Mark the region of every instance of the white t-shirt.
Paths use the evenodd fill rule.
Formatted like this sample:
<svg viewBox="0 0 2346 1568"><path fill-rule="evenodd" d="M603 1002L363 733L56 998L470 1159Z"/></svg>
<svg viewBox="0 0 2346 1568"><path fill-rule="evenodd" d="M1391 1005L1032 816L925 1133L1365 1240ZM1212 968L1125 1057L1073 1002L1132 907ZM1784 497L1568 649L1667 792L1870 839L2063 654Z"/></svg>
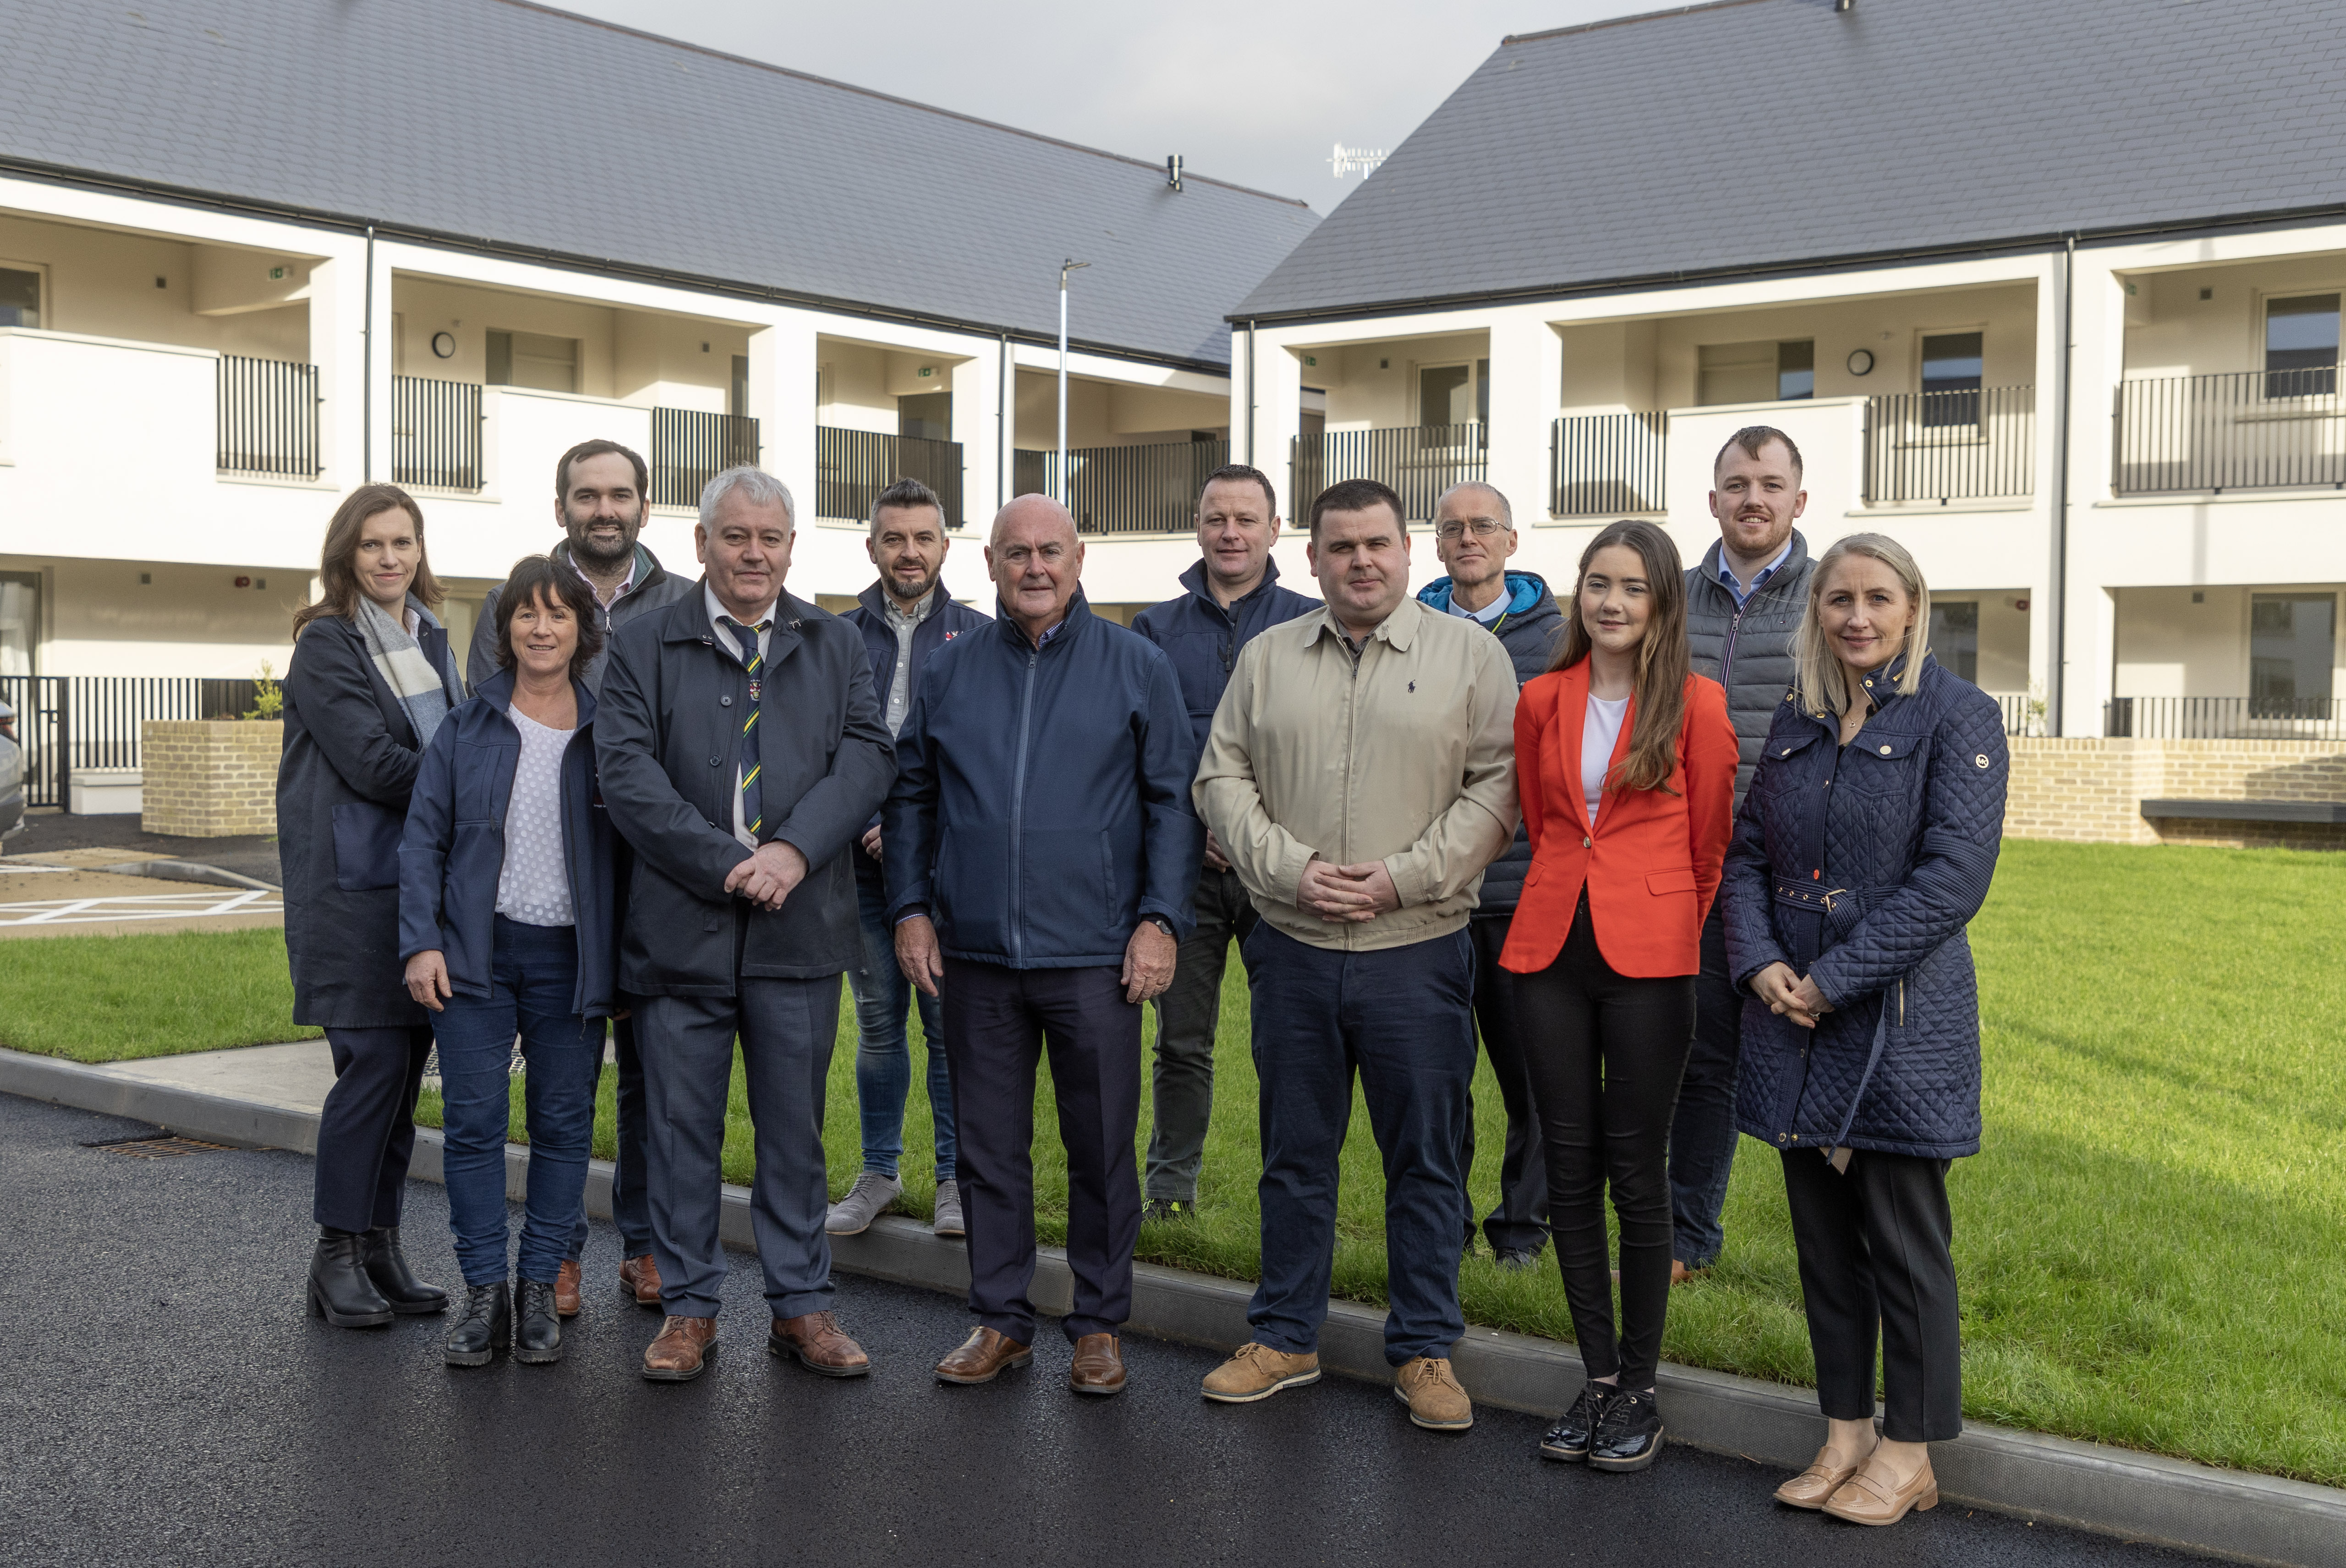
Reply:
<svg viewBox="0 0 2346 1568"><path fill-rule="evenodd" d="M1593 829L1599 810L1604 782L1631 698L1602 699L1591 695L1587 700L1582 739L1582 781L1589 824Z"/></svg>
<svg viewBox="0 0 2346 1568"><path fill-rule="evenodd" d="M575 924L562 830L561 773L564 756L576 730L555 728L537 723L514 706L507 713L520 735L521 748L505 824L505 855L495 911L513 921L536 926L556 927Z"/></svg>

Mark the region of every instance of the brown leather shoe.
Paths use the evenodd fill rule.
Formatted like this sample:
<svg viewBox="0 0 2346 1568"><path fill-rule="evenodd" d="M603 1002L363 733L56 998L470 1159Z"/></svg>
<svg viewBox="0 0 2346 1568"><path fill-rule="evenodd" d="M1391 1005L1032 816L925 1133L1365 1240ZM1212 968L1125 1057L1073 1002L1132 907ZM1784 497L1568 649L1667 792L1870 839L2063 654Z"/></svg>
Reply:
<svg viewBox="0 0 2346 1568"><path fill-rule="evenodd" d="M871 1369L870 1358L858 1343L839 1328L835 1313L828 1310L784 1319L778 1317L772 1321L767 1344L770 1353L779 1357L794 1358L809 1370L829 1377L846 1378L867 1375Z"/></svg>
<svg viewBox="0 0 2346 1568"><path fill-rule="evenodd" d="M576 1318L582 1311L581 1280L581 1265L577 1259L566 1259L559 1267L554 1290L555 1309L559 1319Z"/></svg>
<svg viewBox="0 0 2346 1568"><path fill-rule="evenodd" d="M698 1377L716 1352L716 1319L712 1318L668 1315L660 1333L645 1350L641 1372L648 1380L687 1381Z"/></svg>
<svg viewBox="0 0 2346 1568"><path fill-rule="evenodd" d="M1933 1509L1939 1502L1933 1471L1927 1459L1903 1484L1893 1483L1877 1451L1824 1502L1822 1512L1852 1523L1873 1526L1890 1526L1901 1522L1910 1511Z"/></svg>
<svg viewBox="0 0 2346 1568"><path fill-rule="evenodd" d="M638 1306L654 1309L660 1308L662 1284L655 1259L650 1254L623 1260L619 1271L619 1284L622 1294L630 1295Z"/></svg>
<svg viewBox="0 0 2346 1568"><path fill-rule="evenodd" d="M1127 1381L1127 1369L1121 1359L1119 1337L1111 1333L1096 1333L1079 1337L1076 1342L1069 1377L1070 1390L1083 1395L1111 1396L1123 1390Z"/></svg>
<svg viewBox="0 0 2346 1568"><path fill-rule="evenodd" d="M1807 1471L1783 1483L1774 1493L1775 1500L1789 1506L1808 1510L1821 1510L1836 1491L1855 1472L1862 1459L1855 1459L1829 1443L1821 1449Z"/></svg>
<svg viewBox="0 0 2346 1568"><path fill-rule="evenodd" d="M966 1341L938 1362L933 1372L939 1381L973 1386L992 1380L1006 1369L1026 1366L1032 1359L1031 1347L1005 1337L990 1328L975 1328Z"/></svg>

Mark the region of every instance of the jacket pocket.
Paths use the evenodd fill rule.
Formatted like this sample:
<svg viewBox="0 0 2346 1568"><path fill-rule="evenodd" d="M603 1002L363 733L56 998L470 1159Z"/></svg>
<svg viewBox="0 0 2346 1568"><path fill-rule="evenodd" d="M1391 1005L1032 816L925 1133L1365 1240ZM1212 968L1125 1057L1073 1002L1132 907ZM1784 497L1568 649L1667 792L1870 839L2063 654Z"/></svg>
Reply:
<svg viewBox="0 0 2346 1568"><path fill-rule="evenodd" d="M1850 757L1842 771L1850 788L1869 795L1903 796L1915 790L1913 765L1927 759L1926 737L1910 735L1861 735L1849 748Z"/></svg>
<svg viewBox="0 0 2346 1568"><path fill-rule="evenodd" d="M1010 881L1015 870L1008 863L1007 826L994 822L956 826L941 834L932 886L932 904L944 945L968 952L1009 953L1008 912Z"/></svg>
<svg viewBox="0 0 2346 1568"><path fill-rule="evenodd" d="M344 891L361 891L396 889L400 881L399 848L404 826L403 816L372 801L341 803L333 808L332 821L337 887Z"/></svg>
<svg viewBox="0 0 2346 1568"><path fill-rule="evenodd" d="M1648 873L1647 879L1649 893L1658 896L1696 892L1697 883L1692 867L1669 869Z"/></svg>
<svg viewBox="0 0 2346 1568"><path fill-rule="evenodd" d="M1027 957L1097 954L1122 947L1125 900L1117 884L1112 832L1096 829L1043 830L1030 827L1024 831L1025 863L1021 868L1023 904L1018 923Z"/></svg>

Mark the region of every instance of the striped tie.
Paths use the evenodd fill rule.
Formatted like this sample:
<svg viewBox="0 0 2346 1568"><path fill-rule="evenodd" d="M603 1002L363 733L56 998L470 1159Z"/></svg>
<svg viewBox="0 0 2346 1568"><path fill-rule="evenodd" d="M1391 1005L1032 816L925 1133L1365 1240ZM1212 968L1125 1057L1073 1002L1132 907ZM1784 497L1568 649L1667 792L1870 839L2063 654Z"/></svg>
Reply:
<svg viewBox="0 0 2346 1568"><path fill-rule="evenodd" d="M760 773L759 721L761 706L761 657L759 650L759 637L771 624L770 620L761 622L753 629L727 617L720 617L740 645L740 656L749 677L750 697L742 728L739 760L743 822L753 838L760 830L763 819L758 781Z"/></svg>

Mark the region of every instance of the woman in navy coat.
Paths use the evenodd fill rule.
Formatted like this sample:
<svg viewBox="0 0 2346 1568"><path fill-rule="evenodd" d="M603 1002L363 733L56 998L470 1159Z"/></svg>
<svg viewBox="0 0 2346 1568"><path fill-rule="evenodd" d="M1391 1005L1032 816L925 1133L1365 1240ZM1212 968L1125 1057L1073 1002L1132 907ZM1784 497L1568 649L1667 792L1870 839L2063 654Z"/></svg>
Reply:
<svg viewBox="0 0 2346 1568"><path fill-rule="evenodd" d="M1909 553L1884 535L1844 537L1818 562L1797 641L1797 686L1778 709L1727 860L1722 894L1731 975L1747 993L1738 1084L1738 1126L1780 1150L1828 1441L1809 1470L1777 1492L1780 1502L1882 1526L1938 1501L1926 1443L1955 1438L1961 1428L1959 1321L1945 1177L1951 1160L1979 1149L1981 1079L1976 990L1965 927L1986 898L2000 845L2008 767L1997 704L1928 657L1929 593ZM1882 1344L1886 1420L1878 1441L1873 1425L1876 1335Z"/></svg>

